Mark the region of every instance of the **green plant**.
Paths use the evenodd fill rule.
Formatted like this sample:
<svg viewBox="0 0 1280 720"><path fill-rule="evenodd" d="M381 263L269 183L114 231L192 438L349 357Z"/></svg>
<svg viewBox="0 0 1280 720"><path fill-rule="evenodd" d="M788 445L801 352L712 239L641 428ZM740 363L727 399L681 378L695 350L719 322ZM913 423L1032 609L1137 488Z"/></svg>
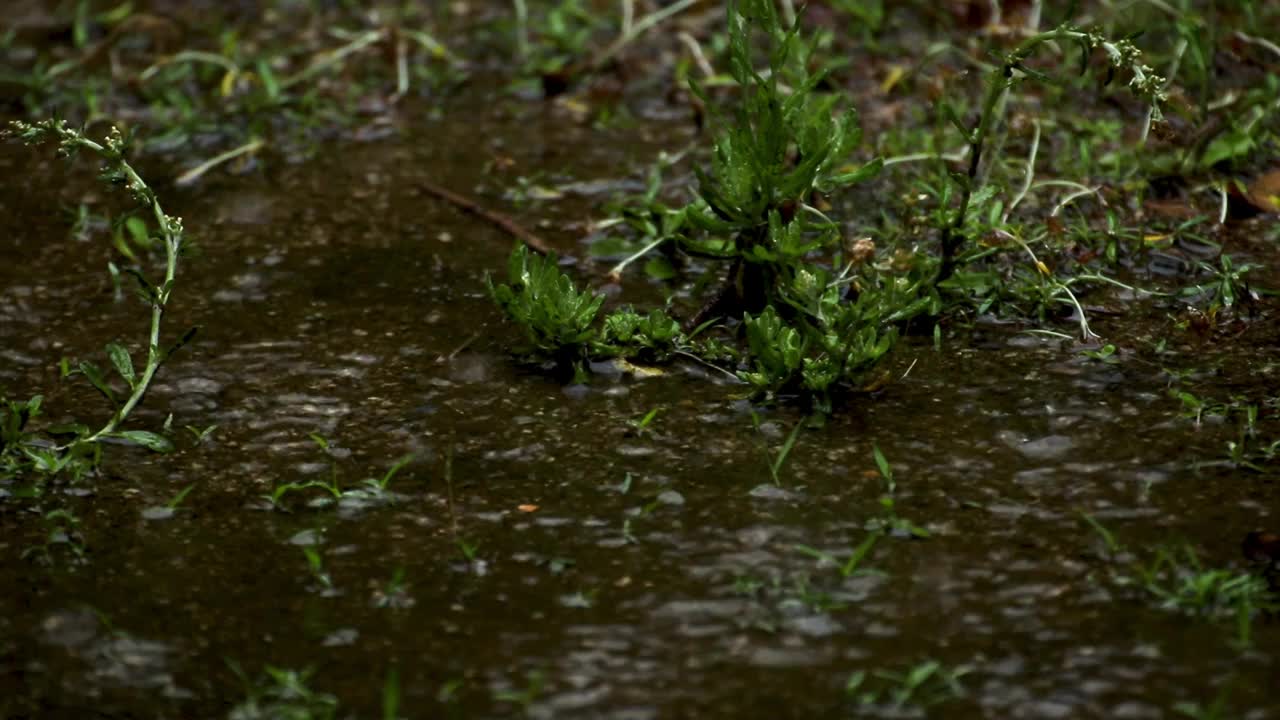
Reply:
<svg viewBox="0 0 1280 720"><path fill-rule="evenodd" d="M1206 262L1199 263L1198 268L1211 277L1210 282L1197 284L1184 289L1182 295L1205 300L1210 312L1214 312L1217 307L1231 309L1238 305L1251 305L1254 301L1254 294L1244 276L1257 266L1250 264L1236 266L1229 255L1224 254L1219 257L1217 266Z"/></svg>
<svg viewBox="0 0 1280 720"><path fill-rule="evenodd" d="M1189 545L1159 547L1145 559L1134 559L1135 554L1120 543L1112 532L1091 516L1083 515L1084 520L1101 536L1112 560L1127 562L1127 569L1111 571L1112 579L1118 586L1138 588L1160 608L1215 620L1232 619L1235 625L1235 644L1244 648L1251 644L1253 623L1261 613L1280 611L1280 597L1262 575L1223 568L1205 568L1195 550Z"/></svg>
<svg viewBox="0 0 1280 720"><path fill-rule="evenodd" d="M862 671L854 672L846 682L845 691L846 696L861 706L885 705L894 710L912 707L926 708L964 695L965 691L959 680L971 670L966 666L948 668L937 661L926 660L903 672L880 670L869 673Z"/></svg>
<svg viewBox="0 0 1280 720"><path fill-rule="evenodd" d="M228 716L228 720L332 720L336 715L338 707L337 699L332 695L315 691L308 686L313 671L309 669L299 671L269 666L265 667L264 677L256 681L250 681L237 663L228 660L228 664L244 686L247 698L233 708Z"/></svg>
<svg viewBox="0 0 1280 720"><path fill-rule="evenodd" d="M961 134L968 146L968 167L966 173L950 173L951 180L959 190L960 197L954 213L948 213L940 227L940 260L937 282L947 281L956 270L960 253L969 235L966 230L972 206L979 204L983 187L980 171L989 140L1002 120L1011 90L1025 77L1052 84L1053 79L1026 63L1041 47L1075 43L1080 48L1082 71L1087 70L1089 55L1100 48L1107 56L1109 71L1126 70L1131 73L1130 87L1138 97L1149 103L1147 126L1161 119L1160 105L1166 98L1166 81L1143 63L1142 54L1130 38L1111 40L1097 33L1084 31L1069 24L1064 24L1055 29L1035 34L1001 57L1001 62L993 67L987 78L985 92L976 121L966 125L951 104L943 103L942 111Z"/></svg>
<svg viewBox="0 0 1280 720"><path fill-rule="evenodd" d="M858 575L879 574L879 571L865 569L861 567L863 560L868 556L880 537L881 533L871 533L851 551L849 556L844 562L840 562L833 554L805 545L796 545L796 550L821 562L834 566L842 577L846 579Z"/></svg>
<svg viewBox="0 0 1280 720"><path fill-rule="evenodd" d="M71 553L72 561L78 563L86 561L86 545L82 534L79 529L82 521L70 509L56 509L45 513L40 517L45 527L46 539L42 544L28 548L21 553L23 558L37 558L47 564L53 564L55 550L64 549Z"/></svg>
<svg viewBox="0 0 1280 720"><path fill-rule="evenodd" d="M307 567L310 575L318 584L322 591L327 592L332 591L334 587L330 574L325 570L323 562L323 555L318 549L312 546L304 546L301 548L307 563Z"/></svg>
<svg viewBox="0 0 1280 720"><path fill-rule="evenodd" d="M543 672L536 670L531 670L526 675L524 687L519 688L513 687L506 689L498 690L493 693L493 699L499 702L509 703L518 706L523 713L527 714L530 708L542 693L546 685L546 677Z"/></svg>
<svg viewBox="0 0 1280 720"><path fill-rule="evenodd" d="M528 342L526 350L536 355L543 355L574 364L581 362L597 332L593 325L604 299L602 295L577 291L570 278L560 271L555 256L545 257L531 254L523 244L513 252L508 265L508 284L495 285L487 279L490 294L512 321L524 331Z"/></svg>
<svg viewBox="0 0 1280 720"><path fill-rule="evenodd" d="M727 3L730 76L741 92L732 110L721 110L695 81L693 91L712 108L718 129L709 170L698 169L697 199L680 210L670 210L655 201L660 181L652 178L643 208L632 217L652 240L614 270L669 241L683 254L729 263L721 288L688 324L702 330L718 318L745 317L749 362L737 375L763 396L798 395L820 413L830 412L837 387L860 387L863 375L885 356L897 338L896 325L938 306L931 274L917 273L889 280L865 269L867 254L854 253L845 259L840 226L815 207L815 195L841 190L876 175L881 163L850 164L849 155L862 139L855 112L840 109L840 96L818 92L826 73L814 70L813 46L800 41L798 23L784 28L770 0L743 0ZM589 352L605 355L645 354L658 361L679 353L710 361L733 357L713 339L693 346L674 320L655 310L646 317L630 309L608 316L600 333L592 325L603 298L578 292L548 259L534 258L519 247L510 259L510 285L490 286L494 299L526 334L532 351L576 364ZM840 273L830 272L819 262L835 254ZM764 49L768 70L755 69L758 47Z"/></svg>
<svg viewBox="0 0 1280 720"><path fill-rule="evenodd" d="M630 308L624 308L607 316L604 320L599 341L592 345L592 350L598 354L628 357L640 357L655 361L665 361L687 341L678 323L660 309L652 309L648 315L641 315Z"/></svg>
<svg viewBox="0 0 1280 720"><path fill-rule="evenodd" d="M61 154L70 158L82 150L93 152L104 160L102 178L110 185L123 185L154 217L165 251L164 279L158 283L151 280L140 267L127 269L137 282L140 296L150 306L151 316L144 365L140 372L136 369L132 355L123 345L113 342L106 345L106 354L114 370L130 391L125 398L119 398L101 369L90 361L83 361L70 374L81 374L116 408L111 417L96 431L77 423L63 428L73 438L57 446L33 465L40 471L59 470L66 466L56 456L84 457L84 448L107 438L120 438L142 445L156 452L168 452L173 446L167 437L150 431L120 429L145 395L157 371L174 353L194 337L196 329L192 327L167 347L162 345L161 324L175 285L179 258L185 245L184 229L179 218L165 214L155 193L143 180L125 158L128 143L124 135L114 126L101 144L87 138L81 131L70 128L64 120L54 119L33 123L13 121L8 132L29 145L56 139ZM29 401L26 411L18 410L19 421L13 421L17 433L33 414ZM8 415L13 416L15 409L11 407ZM4 451L8 452L10 447L7 442Z"/></svg>
<svg viewBox="0 0 1280 720"><path fill-rule="evenodd" d="M797 422L785 439L776 453L770 451L767 445L760 445L768 461L768 467L773 483L781 487L781 472L795 444L804 422ZM754 428L758 432L762 431L759 417L753 410L751 417Z"/></svg>
<svg viewBox="0 0 1280 720"><path fill-rule="evenodd" d="M896 483L892 469L887 459L877 446L873 444L873 455L880 475L884 483L885 491L878 500L884 514L867 522L866 529L873 532L897 534L904 537L922 539L930 537L931 533L925 528L898 514L896 503Z"/></svg>

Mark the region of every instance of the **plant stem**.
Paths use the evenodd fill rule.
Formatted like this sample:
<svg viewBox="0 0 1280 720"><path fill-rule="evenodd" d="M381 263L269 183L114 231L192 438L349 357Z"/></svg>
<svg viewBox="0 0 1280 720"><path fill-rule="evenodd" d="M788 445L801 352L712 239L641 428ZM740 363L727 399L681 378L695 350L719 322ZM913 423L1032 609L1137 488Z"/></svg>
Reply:
<svg viewBox="0 0 1280 720"><path fill-rule="evenodd" d="M143 374L134 385L132 394L107 423L98 431L79 442L94 442L111 433L123 422L143 398L156 372L165 359L160 349L160 329L163 316L176 275L178 257L182 241L180 220L165 215L156 195L119 152L109 151L97 143L81 137L78 143L115 162L128 179L128 187L138 196L146 199L161 230L166 250L166 268L164 282L149 296L152 308L147 361Z"/></svg>
<svg viewBox="0 0 1280 720"><path fill-rule="evenodd" d="M1015 71L1035 77L1044 77L1022 65L1040 45L1060 41L1079 42L1087 49L1102 48L1113 67L1127 66L1133 75L1131 86L1138 95L1150 98L1153 105L1146 124L1159 119L1158 103L1163 99L1163 80L1138 61L1138 52L1128 40L1113 42L1065 25L1027 39L1005 56L1003 62L991 72L978 124L967 132L971 158L968 170L961 183L961 197L957 214L941 233L941 261L935 285L947 279L955 272L957 256L965 241L963 229L973 192L980 183L979 174L987 139L994 126L1003 119L1006 98L1016 81Z"/></svg>

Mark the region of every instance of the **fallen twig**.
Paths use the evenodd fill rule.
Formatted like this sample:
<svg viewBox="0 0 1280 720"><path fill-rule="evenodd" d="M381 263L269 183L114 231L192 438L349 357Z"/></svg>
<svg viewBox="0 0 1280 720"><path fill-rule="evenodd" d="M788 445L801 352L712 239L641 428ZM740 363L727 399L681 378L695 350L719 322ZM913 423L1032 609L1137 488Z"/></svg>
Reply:
<svg viewBox="0 0 1280 720"><path fill-rule="evenodd" d="M428 193L480 218L485 220L511 236L519 240L531 250L542 255L549 255L553 250L544 240L506 216L483 207L473 200L448 189L425 180L417 180L419 186Z"/></svg>

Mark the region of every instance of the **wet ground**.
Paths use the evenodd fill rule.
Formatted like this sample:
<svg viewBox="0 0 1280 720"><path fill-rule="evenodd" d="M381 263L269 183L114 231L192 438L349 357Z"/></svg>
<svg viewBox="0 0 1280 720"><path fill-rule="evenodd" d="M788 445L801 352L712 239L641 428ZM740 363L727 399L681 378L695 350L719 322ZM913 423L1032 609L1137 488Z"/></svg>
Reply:
<svg viewBox="0 0 1280 720"><path fill-rule="evenodd" d="M338 700L338 717L378 717L392 676L404 717L678 718L733 717L1172 718L1179 703L1210 705L1225 694L1236 718L1280 718L1280 622L1259 616L1244 647L1233 618L1187 616L1117 578L1165 545L1187 541L1207 568L1246 568L1239 546L1247 532L1280 526L1278 477L1227 463L1226 442L1239 438L1236 420L1184 418L1170 385L1222 400L1240 395L1264 407L1259 435L1275 438L1280 339L1272 320L1211 343L1175 328L1177 304L1147 300L1095 320L1095 330L1122 348L1110 362L1085 357L1075 345L992 322L903 343L891 362L896 382L800 434L775 483L770 461L800 416L786 409L751 407L738 387L697 365L675 366L659 378L599 372L588 386L567 386L515 364L506 351L515 335L484 292L484 274L504 269L510 238L424 193L414 180L427 178L501 203L502 183L481 169L497 154L549 169L553 180L608 183L688 140L688 131L650 119L613 131L566 124L537 102L499 109L487 96L462 96L443 115L409 107L402 138L331 144L319 158L159 191L200 247L182 267L169 329L197 323L203 332L165 368L132 425L157 429L171 413L180 451L164 457L120 445L108 447L102 476L26 498L18 481L0 489L0 718L223 718L248 696L232 665L256 681L267 667L313 670L307 685ZM91 357L109 340L142 336L145 310L130 298L112 300L108 243L67 238L64 208L99 190L47 153L6 145L0 152L0 233L0 385L16 396L44 392L51 420L103 416L102 403L79 382L58 379L57 359ZM585 257L577 229L601 197L570 195L514 212L571 256ZM348 496L334 503L319 489L289 494L277 511L261 498L279 485L331 477L350 489L415 452L384 495ZM928 531L927 539L889 532L847 578L812 548L843 560L893 513ZM905 684L876 673L907 673L930 660L958 673L959 694L934 678L898 707L890 694ZM40 514L62 508L77 515L84 557L48 537ZM1250 243L1266 217L1238 228L1238 252L1274 267L1275 249ZM637 275L612 302L650 302L662 293ZM890 511L872 445L889 459L897 491ZM1082 515L1103 523L1127 549L1115 558ZM156 510L193 485L174 514ZM857 671L868 675L856 694L845 689ZM182 427L215 428L201 443Z"/></svg>

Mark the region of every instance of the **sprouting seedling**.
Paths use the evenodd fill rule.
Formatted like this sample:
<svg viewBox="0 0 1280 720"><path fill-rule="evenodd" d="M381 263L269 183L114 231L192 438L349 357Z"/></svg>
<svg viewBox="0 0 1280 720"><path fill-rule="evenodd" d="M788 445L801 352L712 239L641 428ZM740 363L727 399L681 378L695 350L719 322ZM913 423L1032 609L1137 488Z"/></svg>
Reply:
<svg viewBox="0 0 1280 720"><path fill-rule="evenodd" d="M873 444L873 456L879 472L885 483L886 491L889 496L893 496L896 491L896 486L891 465L877 444Z"/></svg>
<svg viewBox="0 0 1280 720"><path fill-rule="evenodd" d="M662 406L656 406L648 411L644 416L637 420L632 420L631 422L637 433L642 435L656 418L665 408Z"/></svg>
<svg viewBox="0 0 1280 720"><path fill-rule="evenodd" d="M867 530L878 531L894 531L913 538L923 539L931 537L930 531L899 515L896 508L896 483L891 465L877 445L873 443L873 454L877 467L885 486L885 491L878 500L885 513L884 517L871 520L867 525Z"/></svg>
<svg viewBox="0 0 1280 720"><path fill-rule="evenodd" d="M218 424L212 424L202 428L190 425L184 426L192 435L196 444L199 445L211 436L214 431L218 428Z"/></svg>
<svg viewBox="0 0 1280 720"><path fill-rule="evenodd" d="M365 485L371 489L381 493L385 493L391 481L401 469L416 459L416 453L409 453L397 460L383 475L380 479L369 478L365 481Z"/></svg>
<svg viewBox="0 0 1280 720"><path fill-rule="evenodd" d="M1081 519L1093 529L1102 541L1107 552L1110 556L1114 557L1123 552L1123 547L1112 532L1093 516L1085 513L1080 513Z"/></svg>
<svg viewBox="0 0 1280 720"><path fill-rule="evenodd" d="M343 491L336 485L336 480L331 483L314 480L302 483L296 482L280 483L273 488L272 493L260 496L268 502L272 509L288 512L288 508L284 505L283 500L288 494L313 488L319 488L324 490L331 496L336 499L341 497Z"/></svg>
<svg viewBox="0 0 1280 720"><path fill-rule="evenodd" d="M761 448L765 454L772 480L775 485L781 486L781 472L795 444L804 422L797 422L776 453L771 452L766 444L762 444ZM753 411L751 417L754 429L760 433L761 425L759 415Z"/></svg>
<svg viewBox="0 0 1280 720"><path fill-rule="evenodd" d="M393 571L391 577L383 587L374 593L373 606L379 608L408 608L414 604L413 598L409 596L405 569L397 566Z"/></svg>
<svg viewBox="0 0 1280 720"><path fill-rule="evenodd" d="M465 560L469 563L473 563L477 560L479 549L479 542L472 543L464 538L457 538L456 544Z"/></svg>
<svg viewBox="0 0 1280 720"><path fill-rule="evenodd" d="M966 693L959 679L971 671L967 665L949 669L936 660L926 660L903 672L878 670L868 675L864 670L853 673L847 681L845 690L848 697L856 697L861 704L868 705L887 700L893 708L900 709L907 706L928 707L950 699L961 697ZM876 689L862 690L869 678L878 679L883 687Z"/></svg>
<svg viewBox="0 0 1280 720"><path fill-rule="evenodd" d="M171 511L176 511L180 505L194 488L197 486L193 483L184 488L172 497L164 506Z"/></svg>
<svg viewBox="0 0 1280 720"><path fill-rule="evenodd" d="M770 465L770 471L775 485L781 485L781 471L790 453L794 447L803 423L797 422L785 440L782 446L774 457Z"/></svg>
<svg viewBox="0 0 1280 720"><path fill-rule="evenodd" d="M329 590L333 589L333 585L332 580L328 572L324 570L322 553L314 547L310 546L305 546L301 548L306 559L308 569L313 579L317 581L325 590Z"/></svg>
<svg viewBox="0 0 1280 720"><path fill-rule="evenodd" d="M865 575L878 573L878 571L863 569L860 565L873 549L881 534L877 532L872 532L854 548L846 560L841 563L833 554L805 545L795 545L796 550L817 560L835 566L843 578L847 579L856 575Z"/></svg>
<svg viewBox="0 0 1280 720"><path fill-rule="evenodd" d="M629 515L624 519L623 523L622 534L625 541L630 544L639 544L639 540L633 532L633 522L641 519L653 512L661 503L659 499L655 499L631 511Z"/></svg>
<svg viewBox="0 0 1280 720"><path fill-rule="evenodd" d="M541 694L546 684L546 675L539 670L531 670L527 674L524 688L513 688L496 691L493 696L496 701L516 704L526 713Z"/></svg>

